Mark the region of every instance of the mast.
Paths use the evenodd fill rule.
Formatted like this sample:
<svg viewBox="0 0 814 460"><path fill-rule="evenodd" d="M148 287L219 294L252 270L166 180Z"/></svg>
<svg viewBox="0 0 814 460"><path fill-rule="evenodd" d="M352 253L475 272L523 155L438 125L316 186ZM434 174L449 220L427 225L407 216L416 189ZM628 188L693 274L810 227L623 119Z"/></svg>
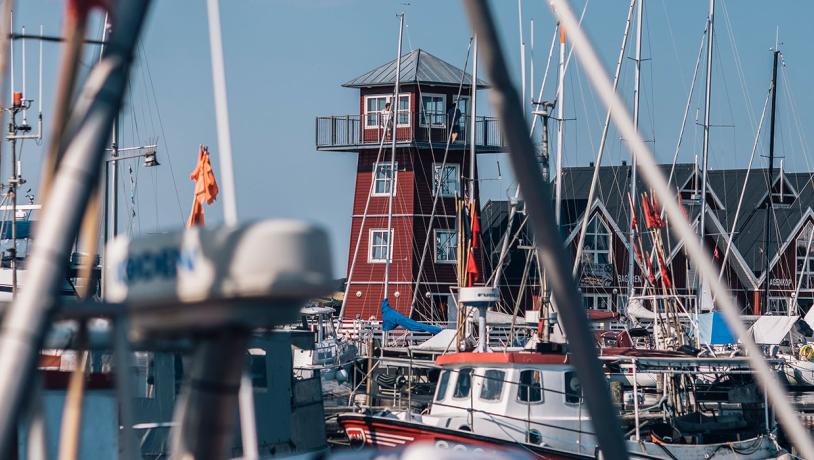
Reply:
<svg viewBox="0 0 814 460"><path fill-rule="evenodd" d="M562 175L563 138L564 134L564 89L565 67L565 38L566 34L565 29L561 24L560 30L559 67L559 76L557 98L556 102L558 114L557 149L556 168L557 168L555 182L555 221L559 229L561 221Z"/></svg>
<svg viewBox="0 0 814 460"><path fill-rule="evenodd" d="M401 62L404 18L404 13L399 13L399 34L397 52L396 69L394 93L394 99L391 105L390 123L392 124L391 147L390 176L390 188L388 197L387 234L387 244L385 268L385 275L383 295L383 299L387 299L388 294L390 270L392 255L394 231L392 227L393 207L393 200L395 192L396 180L395 164L396 148L396 128L398 123Z"/></svg>
<svg viewBox="0 0 814 460"><path fill-rule="evenodd" d="M517 0L518 16L519 46L520 53L521 75L521 104L524 116L526 109L526 73L525 48L524 33L522 11L522 0Z"/></svg>
<svg viewBox="0 0 814 460"><path fill-rule="evenodd" d="M471 182L469 192L471 202L475 203L475 189L477 185L476 172L476 110L477 84L478 46L478 39L476 34L473 38L473 53L471 93L470 102L470 154L469 177Z"/></svg>
<svg viewBox="0 0 814 460"><path fill-rule="evenodd" d="M627 285L628 299L632 298L634 294L634 270L635 266L634 259L634 224L636 213L635 205L637 198L637 163L636 154L632 155L630 178L630 191L633 203L629 221L628 276ZM644 0L638 0L637 7L637 21L636 25L637 29L635 51L635 67L634 82L633 105L633 122L636 129L639 130L640 100L640 89L641 53L643 25ZM587 204L590 208L591 203Z"/></svg>
<svg viewBox="0 0 814 460"><path fill-rule="evenodd" d="M707 205L706 201L708 156L709 150L711 95L714 34L714 16L715 0L710 0L708 23L707 50L707 62L705 96L705 106L703 132L703 145L701 170L702 174L700 214L698 231L701 243L701 247L705 248L705 217ZM702 277L699 272L698 277L698 289L696 295L696 299L695 312L696 316L701 312L701 304L704 297L705 284ZM696 340L698 337L698 332L696 327Z"/></svg>
<svg viewBox="0 0 814 460"><path fill-rule="evenodd" d="M765 255L765 286L764 305L763 307L764 313L769 306L771 273L770 272L771 232L771 225L774 213L772 192L774 175L774 158L775 136L776 109L777 79L778 62L780 51L776 49L773 52L773 63L771 93L772 95L771 104L770 125L769 156L768 160L767 205L765 224L766 245L764 253Z"/></svg>

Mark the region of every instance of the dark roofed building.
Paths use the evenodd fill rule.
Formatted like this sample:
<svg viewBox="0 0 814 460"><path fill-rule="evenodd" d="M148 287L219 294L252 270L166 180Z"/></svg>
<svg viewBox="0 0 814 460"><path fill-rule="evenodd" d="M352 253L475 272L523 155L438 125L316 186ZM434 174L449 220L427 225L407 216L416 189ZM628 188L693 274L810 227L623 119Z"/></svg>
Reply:
<svg viewBox="0 0 814 460"><path fill-rule="evenodd" d="M814 250L810 262L804 265L814 222L814 190L811 173L787 173L781 168L772 180L772 201L774 212L768 242L765 231L769 180L767 170L717 170L708 172L707 215L705 222L705 244L719 266L723 261L739 202L742 202L723 276L746 313L784 312L791 305L799 304L805 311L814 301ZM627 302L628 252L630 208L628 196L631 167L624 164L600 168L595 202L589 207L587 201L594 167L566 168L563 172L562 232L573 257L576 251L579 229L586 209L590 209L591 219L579 280L586 307L605 309L620 309ZM699 223L701 179L693 164L679 164L671 171L670 165L661 165L662 173L668 178L695 228ZM696 291L695 271L685 258L682 242L671 238L668 231L663 230L662 235L670 276L678 292L692 306ZM508 215L508 202L488 202L483 212L484 239L492 266L496 263L500 248L500 237L489 236L503 233ZM515 245L505 272L506 284L518 286L523 276L523 269L526 252ZM766 280L765 270L767 253L770 261L770 306L763 305ZM634 284L641 287L643 267L635 266ZM650 238L644 234L645 254L650 252ZM647 185L640 181L637 185L638 191L648 191ZM795 303L793 299L799 282L801 286ZM640 230L645 219L639 214ZM513 225L518 225L523 216L518 216ZM530 275L533 279L537 272L531 267Z"/></svg>

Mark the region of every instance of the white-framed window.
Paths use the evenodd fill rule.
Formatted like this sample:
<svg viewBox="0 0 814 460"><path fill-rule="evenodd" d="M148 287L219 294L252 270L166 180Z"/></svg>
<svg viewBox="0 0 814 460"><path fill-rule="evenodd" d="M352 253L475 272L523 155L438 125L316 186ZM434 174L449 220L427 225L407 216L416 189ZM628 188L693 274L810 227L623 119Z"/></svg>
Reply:
<svg viewBox="0 0 814 460"><path fill-rule="evenodd" d="M372 194L374 196L389 196L394 182L397 181L398 169L398 165L396 162L391 169L391 162L383 162L374 164L374 184ZM395 189L393 194L395 197Z"/></svg>
<svg viewBox="0 0 814 460"><path fill-rule="evenodd" d="M370 229L368 261L370 263L386 263L388 254L392 262L392 235L392 230L382 229Z"/></svg>
<svg viewBox="0 0 814 460"><path fill-rule="evenodd" d="M422 94L421 99L420 126L425 127L431 126L434 127L444 127L446 124L446 96L442 94Z"/></svg>
<svg viewBox="0 0 814 460"><path fill-rule="evenodd" d="M436 229L434 233L435 241L435 263L455 263L457 260L457 248L458 250L457 233L455 230L446 230Z"/></svg>
<svg viewBox="0 0 814 460"><path fill-rule="evenodd" d="M433 163L433 174L432 189L434 194L437 189L441 197L454 197L459 195L460 191L460 165L456 164L445 164L442 170L442 164L438 163ZM440 179L440 189L438 188Z"/></svg>
<svg viewBox="0 0 814 460"><path fill-rule="evenodd" d="M611 310L611 296L607 294L583 293L582 296L583 302L583 306L585 309L589 309L607 311Z"/></svg>
<svg viewBox="0 0 814 460"><path fill-rule="evenodd" d="M365 128L370 129L383 128L387 126L393 111L389 112L385 111L386 104L392 100L392 95L373 95L364 97L365 117L364 115L365 124ZM397 123L397 127L408 127L411 125L410 114L410 93L401 93L399 97Z"/></svg>
<svg viewBox="0 0 814 460"><path fill-rule="evenodd" d="M789 304L790 299L785 297L770 297L768 302L768 306L764 314L781 315L788 315L788 310Z"/></svg>
<svg viewBox="0 0 814 460"><path fill-rule="evenodd" d="M529 369L520 371L517 400L522 403L538 403L543 402L544 395L543 390L542 373L538 370L531 370Z"/></svg>
<svg viewBox="0 0 814 460"><path fill-rule="evenodd" d="M796 239L796 270L797 279L802 277L800 290L814 290L814 243L812 243L812 251L809 253L806 262L806 255L808 248L808 244L812 231L814 231L814 225L809 221Z"/></svg>
<svg viewBox="0 0 814 460"><path fill-rule="evenodd" d="M591 220L587 228L582 256L582 262L590 264L608 264L610 261L610 233L607 227L599 215L594 215Z"/></svg>

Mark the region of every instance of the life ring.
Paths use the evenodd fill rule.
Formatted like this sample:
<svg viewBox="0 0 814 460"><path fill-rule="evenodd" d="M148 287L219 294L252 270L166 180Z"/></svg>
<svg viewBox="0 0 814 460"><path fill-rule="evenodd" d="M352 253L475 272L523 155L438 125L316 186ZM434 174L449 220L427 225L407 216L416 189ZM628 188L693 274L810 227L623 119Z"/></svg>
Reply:
<svg viewBox="0 0 814 460"><path fill-rule="evenodd" d="M801 347L799 351L799 355L800 359L808 360L811 361L814 356L814 345L810 344L806 344Z"/></svg>

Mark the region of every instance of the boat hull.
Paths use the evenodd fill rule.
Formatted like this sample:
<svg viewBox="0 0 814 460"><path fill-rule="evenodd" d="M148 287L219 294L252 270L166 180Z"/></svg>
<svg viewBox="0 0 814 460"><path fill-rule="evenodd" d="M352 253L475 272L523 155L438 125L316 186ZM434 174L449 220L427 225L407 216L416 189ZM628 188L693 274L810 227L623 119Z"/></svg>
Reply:
<svg viewBox="0 0 814 460"><path fill-rule="evenodd" d="M597 457L553 449L542 446L485 436L471 432L440 427L388 417L357 414L343 414L338 416L338 422L344 429L352 445L382 448L395 448L418 442L430 443L436 447L476 452L505 451L519 451L538 459L554 460L565 459L585 459ZM770 440L763 436L746 440L714 445L686 445L628 441L629 455L635 459L707 459L714 455L716 459L768 459L777 458L785 452L776 448Z"/></svg>
<svg viewBox="0 0 814 460"><path fill-rule="evenodd" d="M386 417L361 415L362 414L343 414L338 417L339 423L344 429L352 444L359 446L367 446L381 448L392 448L405 446L417 442L429 443L437 447L476 452L505 451L521 451L538 459L554 460L569 459L588 459L593 457L530 445L479 435L475 433L433 426Z"/></svg>

